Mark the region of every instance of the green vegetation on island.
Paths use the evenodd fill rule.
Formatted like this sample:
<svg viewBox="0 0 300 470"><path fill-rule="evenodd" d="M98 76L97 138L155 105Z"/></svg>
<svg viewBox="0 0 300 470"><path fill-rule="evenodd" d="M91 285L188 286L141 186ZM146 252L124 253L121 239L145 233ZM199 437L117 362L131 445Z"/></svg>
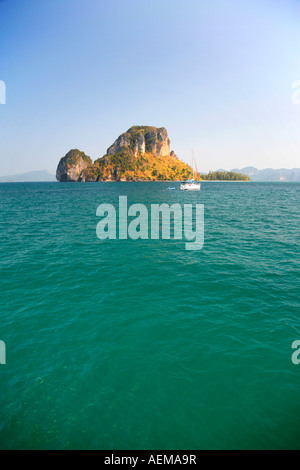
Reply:
<svg viewBox="0 0 300 470"><path fill-rule="evenodd" d="M105 156L95 161L96 162L82 172L81 177L84 181L166 181L178 181L190 178L192 174L191 168L187 165L173 156L156 156L150 153L139 154L135 157L128 149L124 149L116 154Z"/></svg>
<svg viewBox="0 0 300 470"><path fill-rule="evenodd" d="M213 172L209 172L208 174L201 174L199 175L201 180L208 181L251 181L250 177L241 173L234 172L230 171L217 171Z"/></svg>

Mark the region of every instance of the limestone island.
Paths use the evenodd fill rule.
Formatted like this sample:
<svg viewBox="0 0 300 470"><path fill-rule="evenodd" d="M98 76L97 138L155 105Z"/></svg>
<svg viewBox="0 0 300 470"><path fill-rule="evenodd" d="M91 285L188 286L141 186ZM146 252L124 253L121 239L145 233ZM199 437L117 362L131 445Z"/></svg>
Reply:
<svg viewBox="0 0 300 470"><path fill-rule="evenodd" d="M94 161L83 152L77 149L70 150L60 161L57 168L56 177L59 182L90 182L113 181L182 181L190 179L193 173L191 167L180 160L174 152L170 150L170 140L166 129L149 126L134 126L120 136L108 149L106 155ZM199 179L249 180L247 176L236 173L228 173L212 172L207 175L199 175Z"/></svg>

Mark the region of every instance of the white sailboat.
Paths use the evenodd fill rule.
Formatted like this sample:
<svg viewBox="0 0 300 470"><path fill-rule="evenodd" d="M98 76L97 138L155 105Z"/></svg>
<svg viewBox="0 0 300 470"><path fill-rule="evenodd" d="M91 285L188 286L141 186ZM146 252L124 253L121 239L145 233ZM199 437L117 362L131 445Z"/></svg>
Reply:
<svg viewBox="0 0 300 470"><path fill-rule="evenodd" d="M195 172L194 168L196 167L196 171L197 170L195 158L194 153L193 151L192 167L193 171L193 178L180 185L180 190L189 190L194 191L192 190L200 191L201 189L201 183L199 182L195 182L194 179L194 172ZM198 175L198 170L197 173Z"/></svg>

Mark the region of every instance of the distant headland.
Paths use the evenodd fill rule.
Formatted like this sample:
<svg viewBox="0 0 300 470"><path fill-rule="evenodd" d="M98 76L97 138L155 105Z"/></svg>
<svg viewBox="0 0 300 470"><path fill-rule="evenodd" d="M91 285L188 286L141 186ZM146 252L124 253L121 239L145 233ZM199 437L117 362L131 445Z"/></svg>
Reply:
<svg viewBox="0 0 300 470"><path fill-rule="evenodd" d="M0 176L0 183L12 183L35 182L56 182L55 176L49 173L49 172L45 170L42 170L38 171L33 171L20 174L10 175L4 176Z"/></svg>
<svg viewBox="0 0 300 470"><path fill-rule="evenodd" d="M77 149L70 150L60 161L57 168L56 177L59 182L89 182L112 181L183 181L191 178L193 173L192 168L178 158L174 151L171 151L170 142L167 131L164 127L158 128L151 126L133 126L126 132L120 135L108 149L106 155L94 161L83 152ZM207 175L199 175L199 179L208 180L216 179L221 180L250 181L248 176L233 172L212 172Z"/></svg>

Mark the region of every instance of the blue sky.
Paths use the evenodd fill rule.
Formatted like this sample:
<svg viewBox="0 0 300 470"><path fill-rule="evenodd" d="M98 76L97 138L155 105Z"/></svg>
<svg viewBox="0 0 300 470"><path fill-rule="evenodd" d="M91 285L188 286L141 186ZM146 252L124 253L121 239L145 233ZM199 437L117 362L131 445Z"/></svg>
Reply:
<svg viewBox="0 0 300 470"><path fill-rule="evenodd" d="M250 165L258 167L300 167L300 106L292 103L292 83L300 78L300 2L296 0L42 0L0 0L0 80L5 81L7 89L7 105L0 105L0 176L45 168L54 174L59 159L72 148L79 148L95 159L104 155L107 149L119 135L133 125L152 125L167 128L173 148L181 159L190 163L192 147L195 151L199 171L238 168Z"/></svg>

